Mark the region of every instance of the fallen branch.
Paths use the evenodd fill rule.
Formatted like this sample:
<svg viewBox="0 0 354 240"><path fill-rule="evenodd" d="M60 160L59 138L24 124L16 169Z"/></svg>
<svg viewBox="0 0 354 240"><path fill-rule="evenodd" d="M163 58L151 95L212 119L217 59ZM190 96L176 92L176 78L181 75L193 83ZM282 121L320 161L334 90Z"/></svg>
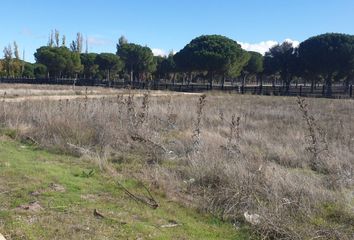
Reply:
<svg viewBox="0 0 354 240"><path fill-rule="evenodd" d="M142 196L137 196L137 195L132 193L127 189L119 182L116 183L124 190L124 191L127 195L135 201L138 202L142 203L148 206L153 209L155 209L159 206L157 202L153 197L151 193L148 189L143 183L142 185L144 189L145 189L149 196L148 197Z"/></svg>
<svg viewBox="0 0 354 240"><path fill-rule="evenodd" d="M94 209L93 215L98 218L105 218L102 214L97 211L97 209Z"/></svg>

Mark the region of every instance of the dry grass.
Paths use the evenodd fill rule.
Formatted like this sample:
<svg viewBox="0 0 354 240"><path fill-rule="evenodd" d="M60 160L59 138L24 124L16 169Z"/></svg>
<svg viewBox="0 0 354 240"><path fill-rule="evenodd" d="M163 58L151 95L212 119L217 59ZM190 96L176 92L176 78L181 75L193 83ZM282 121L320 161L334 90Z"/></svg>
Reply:
<svg viewBox="0 0 354 240"><path fill-rule="evenodd" d="M162 189L169 197L193 205L227 220L233 221L237 225L245 222L243 215L246 212L260 215L260 222L253 226L254 232L266 239L352 239L354 224L352 196L348 192L353 192L354 160L354 105L352 100L306 99L306 107L299 108L295 98L244 96L228 94L208 94L205 100L192 95L156 96L129 91L115 96L98 99L85 98L71 101L51 101L8 103L3 102L0 107L0 118L5 128L15 129L18 137L31 139L44 147L69 153L97 156L102 168L148 180L156 188ZM326 157L318 157L321 146L319 145L322 140L326 142ZM337 220L348 210L348 221L344 222ZM198 143L198 151L194 151L196 139ZM314 160L314 147L317 152ZM317 142L313 145L314 136ZM326 206L332 206L329 211Z"/></svg>

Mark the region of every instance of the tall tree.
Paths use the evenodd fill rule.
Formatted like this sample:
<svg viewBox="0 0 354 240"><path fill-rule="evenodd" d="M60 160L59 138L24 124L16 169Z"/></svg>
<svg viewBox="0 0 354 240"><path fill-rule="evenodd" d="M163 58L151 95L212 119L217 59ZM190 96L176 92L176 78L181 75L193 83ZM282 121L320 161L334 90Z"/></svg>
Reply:
<svg viewBox="0 0 354 240"><path fill-rule="evenodd" d="M77 52L72 52L66 47L52 48L54 47L42 47L38 49L34 55L37 63L45 65L47 67L48 75L51 77L75 77L82 69L81 61L80 56Z"/></svg>
<svg viewBox="0 0 354 240"><path fill-rule="evenodd" d="M2 77L6 75L6 73L4 65L4 61L0 59L0 77Z"/></svg>
<svg viewBox="0 0 354 240"><path fill-rule="evenodd" d="M48 73L48 77L61 77L65 69L66 65L66 59L59 49L60 48L53 48L49 46L50 47L40 47L36 52L34 55L37 63L41 64L46 66Z"/></svg>
<svg viewBox="0 0 354 240"><path fill-rule="evenodd" d="M13 75L16 77L18 77L22 75L21 73L23 72L21 70L22 66L22 62L20 58L20 55L18 46L16 42L16 41L13 42L14 56L15 58L13 59L12 64Z"/></svg>
<svg viewBox="0 0 354 240"><path fill-rule="evenodd" d="M118 47L128 43L128 41L125 37L125 36L124 37L123 35L119 38L118 43L117 49L120 48Z"/></svg>
<svg viewBox="0 0 354 240"><path fill-rule="evenodd" d="M64 46L66 46L66 37L64 34L62 37L62 46L66 47Z"/></svg>
<svg viewBox="0 0 354 240"><path fill-rule="evenodd" d="M79 73L82 72L83 68L84 68L81 62L80 54L79 54L75 52L69 52L65 51L66 56L66 61L65 74L69 77L73 77L76 79Z"/></svg>
<svg viewBox="0 0 354 240"><path fill-rule="evenodd" d="M77 34L76 41L77 49L78 53L81 53L83 48L83 37L82 33L78 32Z"/></svg>
<svg viewBox="0 0 354 240"><path fill-rule="evenodd" d="M243 78L242 85L245 85L246 78L250 75L255 75L258 79L259 75L263 72L263 57L260 53L251 51L249 51L249 59L247 63L243 68L241 72L242 78Z"/></svg>
<svg viewBox="0 0 354 240"><path fill-rule="evenodd" d="M85 44L85 53L88 54L88 52L89 50L88 51L89 46L87 45L89 45L88 41L88 37L86 35Z"/></svg>
<svg viewBox="0 0 354 240"><path fill-rule="evenodd" d="M21 60L20 59L19 49L17 44L15 40L13 43L14 49L14 55L17 60Z"/></svg>
<svg viewBox="0 0 354 240"><path fill-rule="evenodd" d="M286 41L281 44L278 44L269 49L265 54L264 61L265 71L269 74L280 74L282 80L285 86L286 95L289 91L290 85L293 78L297 71L296 66L297 68L297 63L298 57L297 50L291 42Z"/></svg>
<svg viewBox="0 0 354 240"><path fill-rule="evenodd" d="M354 70L354 36L345 34L333 33L328 33L309 38L300 44L299 49L299 57L305 69L313 75L319 75L324 79L326 88L326 94L329 98L332 94L332 83L336 80L345 78L351 75Z"/></svg>
<svg viewBox="0 0 354 240"><path fill-rule="evenodd" d="M159 56L154 56L154 60L156 64L156 69L154 73L156 79L160 79L166 77L163 75L165 75L163 70L165 70L162 67L162 63L166 58L167 57Z"/></svg>
<svg viewBox="0 0 354 240"><path fill-rule="evenodd" d="M130 43L125 43L124 41L120 41L117 45L117 54L124 62L126 71L130 73L132 82L135 78L141 81L144 77L146 79L148 74L150 74L154 72L156 68L156 62L154 61L154 57L152 52L150 48L141 46L141 45Z"/></svg>
<svg viewBox="0 0 354 240"><path fill-rule="evenodd" d="M81 33L79 32L78 32L75 40L71 42L70 49L74 52L80 53L82 52L83 44L83 37Z"/></svg>
<svg viewBox="0 0 354 240"><path fill-rule="evenodd" d="M222 75L224 83L224 78L226 75L231 76L237 76L241 73L242 68L247 62L249 57L247 52L243 50L237 42L226 37L218 35L204 35L194 39L175 55L174 59L179 69L186 72L195 71L207 71L209 77L210 85L212 88L213 79L216 74Z"/></svg>
<svg viewBox="0 0 354 240"><path fill-rule="evenodd" d="M109 84L110 86L112 77L113 74L118 72L122 70L124 65L123 63L117 55L110 53L102 53L96 56L95 62L99 67L102 70L106 72L106 77Z"/></svg>
<svg viewBox="0 0 354 240"><path fill-rule="evenodd" d="M53 30L52 30L49 36L49 38L47 46L52 47L54 46L54 35Z"/></svg>
<svg viewBox="0 0 354 240"><path fill-rule="evenodd" d="M156 55L155 60L157 64L155 75L159 78L169 79L170 78L170 74L172 74L176 72L176 66L173 57L173 53L171 53L166 57L157 56Z"/></svg>
<svg viewBox="0 0 354 240"><path fill-rule="evenodd" d="M28 78L33 78L35 77L34 72L34 64L32 64L27 62L23 64L24 68L23 66L22 76Z"/></svg>
<svg viewBox="0 0 354 240"><path fill-rule="evenodd" d="M46 78L48 73L48 69L47 69L46 65L41 64L37 63L33 65L34 69L33 70L35 78Z"/></svg>
<svg viewBox="0 0 354 240"><path fill-rule="evenodd" d="M55 30L55 41L56 47L59 47L60 45L60 34L58 30L56 28Z"/></svg>
<svg viewBox="0 0 354 240"><path fill-rule="evenodd" d="M99 66L97 65L95 61L98 54L94 53L85 53L80 55L81 61L84 67L83 72L83 77L91 79L95 77L99 70Z"/></svg>
<svg viewBox="0 0 354 240"><path fill-rule="evenodd" d="M11 45L9 44L8 46L4 47L3 54L4 52L4 58L3 63L6 73L7 77L13 76L13 53Z"/></svg>

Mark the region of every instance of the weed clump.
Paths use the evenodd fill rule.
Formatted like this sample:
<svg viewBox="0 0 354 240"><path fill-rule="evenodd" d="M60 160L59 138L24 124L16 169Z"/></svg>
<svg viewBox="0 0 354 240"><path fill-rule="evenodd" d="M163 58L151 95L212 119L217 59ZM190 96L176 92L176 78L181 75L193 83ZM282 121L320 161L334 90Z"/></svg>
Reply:
<svg viewBox="0 0 354 240"><path fill-rule="evenodd" d="M326 138L326 133L318 124L316 119L310 113L308 109L308 105L304 98L298 97L297 102L303 118L306 124L307 133L306 137L306 141L308 145L305 150L311 154L311 158L310 165L311 169L318 172L324 172L324 173L328 172L325 165L325 157L328 157L328 144Z"/></svg>

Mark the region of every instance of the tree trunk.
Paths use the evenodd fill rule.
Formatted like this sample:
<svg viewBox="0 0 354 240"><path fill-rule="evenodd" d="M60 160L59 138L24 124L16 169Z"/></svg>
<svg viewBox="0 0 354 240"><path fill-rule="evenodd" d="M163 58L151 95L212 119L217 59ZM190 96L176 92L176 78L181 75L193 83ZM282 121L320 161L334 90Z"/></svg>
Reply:
<svg viewBox="0 0 354 240"><path fill-rule="evenodd" d="M331 97L332 95L332 78L333 77L329 76L326 78L326 97Z"/></svg>
<svg viewBox="0 0 354 240"><path fill-rule="evenodd" d="M213 85L213 72L210 72L210 77L209 81L210 89L212 89Z"/></svg>
<svg viewBox="0 0 354 240"><path fill-rule="evenodd" d="M107 76L108 82L108 86L111 87L110 74L110 69L108 69Z"/></svg>
<svg viewBox="0 0 354 240"><path fill-rule="evenodd" d="M263 86L263 75L261 74L262 75L257 75L257 79L259 79L258 82L259 80L259 85L262 86Z"/></svg>
<svg viewBox="0 0 354 240"><path fill-rule="evenodd" d="M350 82L350 77L348 76L345 80L344 85L345 83L345 92L348 93L349 92Z"/></svg>
<svg viewBox="0 0 354 240"><path fill-rule="evenodd" d="M224 89L225 81L225 72L222 77L222 89Z"/></svg>
<svg viewBox="0 0 354 240"><path fill-rule="evenodd" d="M284 79L285 79L284 84L285 82L285 94L288 95L289 95L290 85L290 84L292 80L292 76L287 75Z"/></svg>
<svg viewBox="0 0 354 240"><path fill-rule="evenodd" d="M192 80L192 72L190 72L188 73L187 82L188 87L189 86Z"/></svg>
<svg viewBox="0 0 354 240"><path fill-rule="evenodd" d="M257 83L259 83L259 94L262 95L263 95L263 76L262 74L258 74L256 75Z"/></svg>
<svg viewBox="0 0 354 240"><path fill-rule="evenodd" d="M244 87L246 82L247 74L243 74L242 77L242 84L240 84Z"/></svg>
<svg viewBox="0 0 354 240"><path fill-rule="evenodd" d="M286 84L285 88L286 88L285 91L286 95L289 95L290 86L290 82L292 81L288 80L285 82L285 86Z"/></svg>
<svg viewBox="0 0 354 240"><path fill-rule="evenodd" d="M172 84L175 85L175 79L176 73L173 73L172 80Z"/></svg>
<svg viewBox="0 0 354 240"><path fill-rule="evenodd" d="M315 92L314 91L315 83L315 81L312 77L311 82L311 93Z"/></svg>

